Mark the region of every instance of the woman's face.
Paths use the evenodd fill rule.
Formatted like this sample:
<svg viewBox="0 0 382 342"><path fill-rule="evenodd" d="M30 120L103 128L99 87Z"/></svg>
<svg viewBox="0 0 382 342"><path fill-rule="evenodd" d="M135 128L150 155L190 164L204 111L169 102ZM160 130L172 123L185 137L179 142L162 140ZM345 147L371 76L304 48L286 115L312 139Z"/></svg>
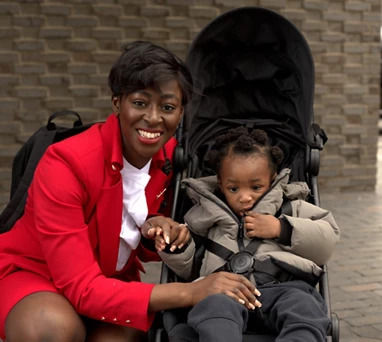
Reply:
<svg viewBox="0 0 382 342"><path fill-rule="evenodd" d="M182 93L178 83L175 79L159 83L157 88L149 88L136 91L127 95L113 98L112 103L113 109L118 115L120 122L123 145L123 152L124 156L129 163L138 168L142 168L163 146L174 134L183 113L182 98Z"/></svg>

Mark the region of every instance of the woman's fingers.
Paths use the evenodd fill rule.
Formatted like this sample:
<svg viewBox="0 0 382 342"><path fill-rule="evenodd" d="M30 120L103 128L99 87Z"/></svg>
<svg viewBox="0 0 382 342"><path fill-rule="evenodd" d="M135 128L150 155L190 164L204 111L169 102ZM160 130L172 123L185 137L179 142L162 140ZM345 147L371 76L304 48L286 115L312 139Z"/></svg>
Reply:
<svg viewBox="0 0 382 342"><path fill-rule="evenodd" d="M157 226L156 227L152 227L148 230L148 234L152 237L154 238L159 235L161 235L162 231L161 227Z"/></svg>
<svg viewBox="0 0 382 342"><path fill-rule="evenodd" d="M191 236L186 224L179 224L178 226L174 227L173 226L172 232L171 241L171 246L170 250L173 251L177 248L181 249L184 245L184 244L188 242Z"/></svg>
<svg viewBox="0 0 382 342"><path fill-rule="evenodd" d="M253 310L257 307L261 307L262 306L261 302L255 297L260 295L260 293L256 288L252 293L252 289L248 292L249 289L244 285L239 283L238 285L231 290L227 291L226 294L236 300L241 304L245 305L248 309Z"/></svg>
<svg viewBox="0 0 382 342"><path fill-rule="evenodd" d="M240 277L235 285L233 283L234 289L230 292L234 293L241 303L245 305L248 309L252 309L252 310L257 306L261 306L261 303L257 300L256 296L260 294L260 292L254 287L252 283L250 283L248 279L243 276L238 276Z"/></svg>
<svg viewBox="0 0 382 342"><path fill-rule="evenodd" d="M149 218L144 225L144 226L149 225L149 230L153 227L159 227L161 230L160 234L162 234L165 241L168 245L170 242L171 230L173 226L176 226L177 224L175 221L170 218L162 216L155 216L150 218Z"/></svg>
<svg viewBox="0 0 382 342"><path fill-rule="evenodd" d="M186 224L180 224L168 217L156 216L148 219L142 227L142 235L148 238L155 239L155 244L158 251L163 250L167 245L171 245L170 250L173 251L177 248L182 248L184 244L188 242L191 237L190 233Z"/></svg>
<svg viewBox="0 0 382 342"><path fill-rule="evenodd" d="M260 293L254 285L245 277L237 274L229 273L229 277L230 277L232 282L228 285L233 286L231 291L235 294L237 298L244 302L244 303L249 309L253 309L257 306L261 306L261 303L257 300L256 296L260 296Z"/></svg>
<svg viewBox="0 0 382 342"><path fill-rule="evenodd" d="M261 297L261 293L256 287L254 292L255 296L259 297L260 295Z"/></svg>
<svg viewBox="0 0 382 342"><path fill-rule="evenodd" d="M257 307L261 307L263 305L256 299L254 304L246 299L246 297L236 290L232 290L234 291L227 291L225 294L232 298L239 303L247 307L247 309L252 310L253 310Z"/></svg>
<svg viewBox="0 0 382 342"><path fill-rule="evenodd" d="M261 294L252 283L248 279L241 275L225 272L219 272L210 275L198 283L204 283L202 288L197 288L195 296L197 298L196 303L197 302L209 295L219 293L223 293L233 298L239 302L244 304L247 308L252 309L256 307L260 307L261 303L255 298Z"/></svg>
<svg viewBox="0 0 382 342"><path fill-rule="evenodd" d="M163 237L165 241L166 244L170 244L170 239L172 227L170 223L166 221L162 224Z"/></svg>
<svg viewBox="0 0 382 342"><path fill-rule="evenodd" d="M161 216L158 216L148 219L142 228L142 233L145 237L148 236L151 238L156 238L159 234L163 237L165 244L170 245L171 243L171 250L175 250L177 248L181 248L190 238L190 234L186 224L180 224L176 222L170 218Z"/></svg>
<svg viewBox="0 0 382 342"><path fill-rule="evenodd" d="M165 244L163 239L156 238L155 241L155 247L158 252L163 250L165 248Z"/></svg>
<svg viewBox="0 0 382 342"><path fill-rule="evenodd" d="M161 227L157 226L149 225L150 224L142 226L141 230L142 234L145 238L151 239L155 239L158 234L159 236L162 232L162 231Z"/></svg>

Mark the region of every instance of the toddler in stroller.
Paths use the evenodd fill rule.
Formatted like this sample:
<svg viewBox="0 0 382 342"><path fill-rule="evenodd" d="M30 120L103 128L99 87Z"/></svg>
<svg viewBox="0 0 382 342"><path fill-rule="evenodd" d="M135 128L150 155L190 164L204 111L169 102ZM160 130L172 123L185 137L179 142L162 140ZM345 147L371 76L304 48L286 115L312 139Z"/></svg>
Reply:
<svg viewBox="0 0 382 342"><path fill-rule="evenodd" d="M215 167L216 175L196 179L190 178L183 180L188 195L194 204L184 217L186 223L196 240L202 240L206 249L202 258L199 277L218 271L227 271L245 275L255 283L262 296L258 298L262 306L257 308L240 297L240 291L211 296L194 306L188 314L187 323L175 326L169 333L170 341L241 341L244 331L264 331L278 335L278 341L325 341L330 322L327 315L324 301L314 287L323 271L319 266L325 264L331 255L339 236L339 229L331 213L304 200L310 192L305 182L288 183L290 170L285 168L278 172L278 168L283 158L283 152L279 147L270 145L267 135L263 130L255 129L250 132L244 126L229 130L218 138L210 153L210 161ZM190 281L195 275L195 256L196 250L193 238L186 248L179 253L160 251L161 258L179 277Z"/></svg>
<svg viewBox="0 0 382 342"><path fill-rule="evenodd" d="M275 290L281 296L283 288L300 283L311 295L305 294L326 312L332 327L327 331L326 341L339 341L338 319L331 312L326 264L340 233L329 212L319 208L320 204L318 187L319 155L327 138L324 131L314 122L313 100L314 96L314 63L307 41L292 23L277 13L260 7L241 7L225 13L213 20L199 33L190 46L186 62L192 74L196 91L193 95L190 105L185 108L183 119L177 133L178 143L174 167L177 171L172 216L177 222L183 222L184 215L192 205L191 200L184 194L181 179L190 178L184 184L188 190L198 195L200 177L215 175L214 171L210 169L206 158L217 137L234 127L243 126L252 132L253 128L265 130L271 145L279 145L284 155L281 165L276 162L278 174L270 185L271 190L259 198L254 211L259 212L268 197L282 186L289 190L288 182L305 182L310 190L305 201L300 197L290 197L290 201L276 200L281 209L278 213L259 217L271 220L273 216L279 216L283 225L281 237L265 238L249 238L262 244L250 244L237 258L233 256L239 249L235 235L239 230L242 216L229 209L220 196L216 196L222 219L231 213L231 219L236 225L231 232L231 244L212 250L214 243L211 235L207 241L193 234L193 240L187 248L189 252L196 245L192 279L199 277L194 271L199 270L205 274L225 265L226 258L238 261L239 266L250 258L242 258L243 254L256 254L255 266L258 286L263 294L257 299L262 305L262 310L245 310L235 293L230 294L235 300L226 295L217 299L219 315L227 312L220 303L231 304L241 313L248 314L243 320L252 330L255 322L274 319L267 314L269 292ZM178 335L174 329L187 329L191 336L198 337L195 331L184 323L188 312L181 310L174 312L164 312L155 333L156 342L168 341L169 334ZM243 341L272 341L284 338L282 334L277 337L265 332L248 335L246 331ZM165 264L162 269L161 282L170 282L180 280ZM211 269L203 269L203 258L209 256L215 263ZM320 333L316 332L322 341L325 328L329 324L326 318L322 318ZM319 279L318 289L326 304L325 309L313 285ZM291 303L286 312L305 301L301 298ZM214 190L219 188L216 177L212 183L205 183ZM188 268L183 264L180 271L183 277L187 277ZM277 278L272 285L272 278L266 280L266 272ZM212 214L200 215L196 219L209 219ZM317 210L317 214L305 213L306 208ZM225 334L226 330L219 327L213 331ZM175 252L183 249L168 253L173 259L177 257ZM295 223L305 221L310 223L305 226ZM295 263L289 263L287 256L293 258ZM250 221L250 216L247 212L244 220ZM202 196L193 198L203 203ZM260 257L262 252L264 259L268 252L267 262ZM263 312L264 319L255 319ZM288 214L288 207L292 207L292 215ZM277 325L275 331L281 331L281 325ZM212 303L207 303L207 308L213 308ZM322 224L331 226L322 230ZM294 208L292 203L302 205ZM320 214L329 215L324 219ZM216 251L225 257L216 255ZM207 245L207 252L202 248ZM327 239L331 242L326 246Z"/></svg>

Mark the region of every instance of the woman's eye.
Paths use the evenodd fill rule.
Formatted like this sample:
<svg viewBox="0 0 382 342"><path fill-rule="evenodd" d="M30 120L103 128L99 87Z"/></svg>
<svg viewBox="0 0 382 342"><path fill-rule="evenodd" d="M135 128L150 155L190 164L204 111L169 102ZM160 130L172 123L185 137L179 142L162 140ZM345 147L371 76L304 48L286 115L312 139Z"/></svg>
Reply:
<svg viewBox="0 0 382 342"><path fill-rule="evenodd" d="M169 105L167 104L163 106L162 107L163 111L167 112L171 112L175 110L176 109L173 105Z"/></svg>
<svg viewBox="0 0 382 342"><path fill-rule="evenodd" d="M136 107L144 108L146 105L144 101L136 100L134 100L133 103Z"/></svg>

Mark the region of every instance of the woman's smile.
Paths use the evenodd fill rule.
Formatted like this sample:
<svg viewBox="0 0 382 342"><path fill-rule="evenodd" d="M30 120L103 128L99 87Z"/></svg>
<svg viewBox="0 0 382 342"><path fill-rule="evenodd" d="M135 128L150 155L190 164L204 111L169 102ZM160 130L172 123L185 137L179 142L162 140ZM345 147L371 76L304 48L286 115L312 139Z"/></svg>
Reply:
<svg viewBox="0 0 382 342"><path fill-rule="evenodd" d="M138 140L144 144L154 144L158 143L163 132L159 131L152 131L141 129L139 129L137 130L138 134Z"/></svg>

